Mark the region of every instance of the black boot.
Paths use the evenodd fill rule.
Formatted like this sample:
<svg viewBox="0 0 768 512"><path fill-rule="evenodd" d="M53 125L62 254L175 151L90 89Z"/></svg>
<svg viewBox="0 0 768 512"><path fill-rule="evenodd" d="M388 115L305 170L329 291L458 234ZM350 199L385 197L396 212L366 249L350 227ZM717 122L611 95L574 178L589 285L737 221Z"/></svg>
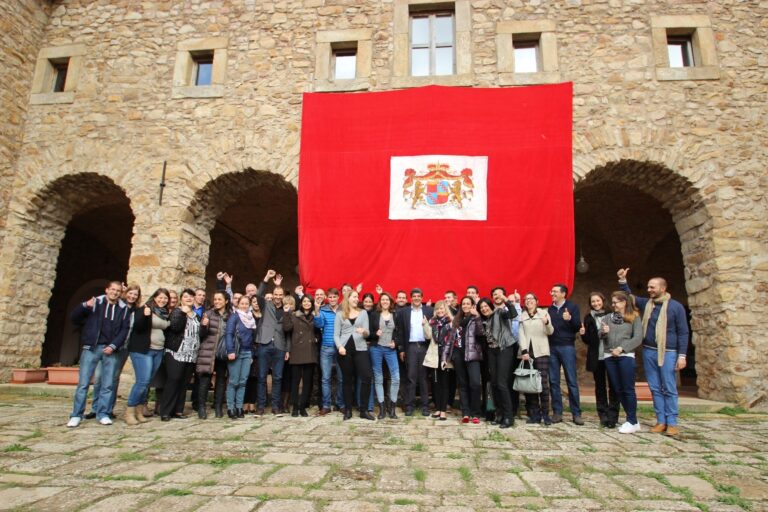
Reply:
<svg viewBox="0 0 768 512"><path fill-rule="evenodd" d="M205 405L200 405L200 407L198 409L198 418L201 419L207 419L207 414Z"/></svg>
<svg viewBox="0 0 768 512"><path fill-rule="evenodd" d="M236 410L237 418L243 418L245 417L244 410L241 408L240 408Z"/></svg>
<svg viewBox="0 0 768 512"><path fill-rule="evenodd" d="M291 417L298 417L299 415L299 409L297 405L294 405L292 409Z"/></svg>
<svg viewBox="0 0 768 512"><path fill-rule="evenodd" d="M374 416L371 415L367 410L363 409L361 409L359 416L362 419L371 420L375 420Z"/></svg>
<svg viewBox="0 0 768 512"><path fill-rule="evenodd" d="M349 407L344 410L343 420L345 421L348 420L352 418L352 411L351 407Z"/></svg>
<svg viewBox="0 0 768 512"><path fill-rule="evenodd" d="M398 418L396 414L396 401L390 399L389 402L389 409L388 407L389 415L389 419L398 419Z"/></svg>
<svg viewBox="0 0 768 512"><path fill-rule="evenodd" d="M499 428L504 429L514 426L514 418L505 417L500 421L499 426Z"/></svg>
<svg viewBox="0 0 768 512"><path fill-rule="evenodd" d="M377 417L377 419L382 420L386 418L386 410L385 403L383 402L379 402L379 413Z"/></svg>
<svg viewBox="0 0 768 512"><path fill-rule="evenodd" d="M237 419L237 410L227 409L227 416L231 419Z"/></svg>
<svg viewBox="0 0 768 512"><path fill-rule="evenodd" d="M215 417L218 418L222 418L223 416L223 405L220 403L216 404L215 405Z"/></svg>

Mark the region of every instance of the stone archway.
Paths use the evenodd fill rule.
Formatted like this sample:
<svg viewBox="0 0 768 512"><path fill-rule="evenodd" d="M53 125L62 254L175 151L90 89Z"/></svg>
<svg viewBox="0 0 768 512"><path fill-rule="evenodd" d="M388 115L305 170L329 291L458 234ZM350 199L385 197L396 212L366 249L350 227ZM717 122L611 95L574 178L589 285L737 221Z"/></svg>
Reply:
<svg viewBox="0 0 768 512"><path fill-rule="evenodd" d="M224 174L211 181L196 193L190 206L187 228L190 232L187 242L192 244L182 248L184 261L190 283L200 285L203 276L209 293L215 289L215 276L218 271L227 271L235 276L234 288L242 289L247 282L259 282L266 268L274 268L283 274L286 286L292 287L298 283L297 191L282 175L248 168L241 172Z"/></svg>
<svg viewBox="0 0 768 512"><path fill-rule="evenodd" d="M593 289L607 292L616 288L615 269L630 266L630 286L641 295L649 278L660 274L668 280L670 292L692 312L692 344L699 349L688 370L682 374L684 385L694 392L697 382L702 396L709 396L717 380L716 372L722 342L721 329L712 318L713 305L717 304L712 286L703 286L713 278L714 247L712 241L712 224L699 192L690 181L661 164L627 159L623 159L597 166L574 186L577 254L582 250L591 268L587 274L577 274L574 289L575 299L586 307L588 293ZM693 369L698 370L698 383Z"/></svg>
<svg viewBox="0 0 768 512"><path fill-rule="evenodd" d="M59 362L72 363L72 347L63 347L68 304L73 294L87 282L107 275L111 278L125 279L131 247L134 218L126 192L107 177L94 173L79 173L61 177L33 193L26 203L26 208L15 208L8 220L8 232L14 234L12 243L3 248L3 257L7 263L1 274L7 297L16 296L17 300L0 304L0 315L5 330L11 332L0 340L0 350L10 364L3 368L4 373L14 364L38 364L45 352L45 364ZM67 354L67 361L61 361L62 350Z"/></svg>

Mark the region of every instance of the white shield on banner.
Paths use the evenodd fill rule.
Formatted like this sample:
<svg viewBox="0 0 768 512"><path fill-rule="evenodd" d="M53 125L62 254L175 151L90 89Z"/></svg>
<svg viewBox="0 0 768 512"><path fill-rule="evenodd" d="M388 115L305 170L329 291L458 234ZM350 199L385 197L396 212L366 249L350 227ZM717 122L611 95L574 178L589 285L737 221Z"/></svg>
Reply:
<svg viewBox="0 0 768 512"><path fill-rule="evenodd" d="M439 155L391 156L390 167L390 185L389 220L435 219L450 219L483 221L487 220L487 176L488 156Z"/></svg>

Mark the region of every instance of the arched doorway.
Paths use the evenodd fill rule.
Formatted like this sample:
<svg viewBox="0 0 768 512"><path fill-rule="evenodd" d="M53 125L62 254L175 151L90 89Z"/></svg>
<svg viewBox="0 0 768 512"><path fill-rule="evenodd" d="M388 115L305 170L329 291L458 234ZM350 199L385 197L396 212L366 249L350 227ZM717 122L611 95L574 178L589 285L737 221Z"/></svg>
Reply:
<svg viewBox="0 0 768 512"><path fill-rule="evenodd" d="M45 333L40 354L40 362L44 367L55 364L70 365L76 363L79 355L79 334L69 320L71 309L77 302L86 299L95 293L102 293L107 280L124 279L128 268L134 219L128 198L123 190L107 177L92 173L82 173L58 179L37 195L39 208L36 214L36 221L28 226L44 243L38 244L34 256L42 268L39 278L50 294L47 303Z"/></svg>
<svg viewBox="0 0 768 512"><path fill-rule="evenodd" d="M241 291L248 282L259 283L267 268L273 268L284 276L284 286L292 288L299 283L298 274L297 193L295 188L281 176L267 171L257 171L249 168L241 172L223 175L210 182L198 192L191 208L199 228L207 230L210 235L210 243L205 270L205 283L209 294L215 290L216 275L218 271L226 271L234 276L234 288Z"/></svg>
<svg viewBox="0 0 768 512"><path fill-rule="evenodd" d="M654 163L629 160L620 160L596 168L574 186L574 196L576 247L577 256L582 253L589 266L588 272L576 274L573 297L587 312L589 291L597 290L608 294L617 288L616 269L627 266L631 269L629 283L634 292L644 295L647 280L655 276L663 276L668 282L670 294L691 312L691 302L685 281L695 277L704 239L687 232L680 234L680 229L691 223L685 220L699 214L702 209L694 189L685 179L663 166ZM695 350L705 329L694 321L688 355L688 368L681 373L682 392L695 396L698 394ZM638 380L644 380L642 365L638 365ZM694 304L692 308L695 317L698 307Z"/></svg>

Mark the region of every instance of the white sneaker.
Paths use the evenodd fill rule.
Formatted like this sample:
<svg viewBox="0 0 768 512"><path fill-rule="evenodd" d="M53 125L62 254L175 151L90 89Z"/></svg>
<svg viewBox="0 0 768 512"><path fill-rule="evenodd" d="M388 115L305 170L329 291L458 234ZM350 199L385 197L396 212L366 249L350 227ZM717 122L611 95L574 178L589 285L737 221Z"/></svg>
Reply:
<svg viewBox="0 0 768 512"><path fill-rule="evenodd" d="M72 428L78 427L82 420L82 418L78 416L76 416L70 418L67 424L67 427Z"/></svg>
<svg viewBox="0 0 768 512"><path fill-rule="evenodd" d="M618 432L622 434L630 434L638 432L642 429L639 423L633 424L626 422L619 427Z"/></svg>
<svg viewBox="0 0 768 512"><path fill-rule="evenodd" d="M112 425L113 423L113 422L107 415L99 420L99 423L102 425Z"/></svg>

